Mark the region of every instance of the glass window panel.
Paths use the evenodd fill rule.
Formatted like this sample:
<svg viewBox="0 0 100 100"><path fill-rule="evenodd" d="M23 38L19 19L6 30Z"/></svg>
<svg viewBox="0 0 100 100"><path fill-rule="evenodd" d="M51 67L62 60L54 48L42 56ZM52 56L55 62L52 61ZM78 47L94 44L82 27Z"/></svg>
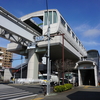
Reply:
<svg viewBox="0 0 100 100"><path fill-rule="evenodd" d="M70 34L70 30L71 30L67 24L67 29Z"/></svg>
<svg viewBox="0 0 100 100"><path fill-rule="evenodd" d="M53 23L57 23L58 19L56 11L53 11Z"/></svg>
<svg viewBox="0 0 100 100"><path fill-rule="evenodd" d="M52 23L52 11L49 11L49 19L51 25Z"/></svg>
<svg viewBox="0 0 100 100"><path fill-rule="evenodd" d="M93 58L98 57L98 53L96 52L88 52L88 58Z"/></svg>
<svg viewBox="0 0 100 100"><path fill-rule="evenodd" d="M72 31L72 37L75 38L75 35Z"/></svg>
<svg viewBox="0 0 100 100"><path fill-rule="evenodd" d="M44 25L47 25L47 12L45 12L44 21Z"/></svg>
<svg viewBox="0 0 100 100"><path fill-rule="evenodd" d="M81 46L81 42L79 40L79 46Z"/></svg>
<svg viewBox="0 0 100 100"><path fill-rule="evenodd" d="M64 27L65 27L65 22L61 16L61 22Z"/></svg>
<svg viewBox="0 0 100 100"><path fill-rule="evenodd" d="M78 38L76 36L76 41L78 44Z"/></svg>

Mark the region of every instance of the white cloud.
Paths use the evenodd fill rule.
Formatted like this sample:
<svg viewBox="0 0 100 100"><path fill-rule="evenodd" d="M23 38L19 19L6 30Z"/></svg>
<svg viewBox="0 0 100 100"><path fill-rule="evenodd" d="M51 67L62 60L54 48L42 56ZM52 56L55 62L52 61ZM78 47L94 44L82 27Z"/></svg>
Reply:
<svg viewBox="0 0 100 100"><path fill-rule="evenodd" d="M98 26L92 27L87 24L83 24L79 26L74 28L74 30L85 37L90 37L94 38L99 36L100 34L100 24L96 25Z"/></svg>
<svg viewBox="0 0 100 100"><path fill-rule="evenodd" d="M90 46L91 45L96 46L100 46L100 43L93 41L83 41L81 42L85 45L89 45Z"/></svg>
<svg viewBox="0 0 100 100"><path fill-rule="evenodd" d="M96 37L100 35L100 29L88 29L85 33L84 31L84 36L88 37L92 36L90 37Z"/></svg>
<svg viewBox="0 0 100 100"><path fill-rule="evenodd" d="M90 27L90 26L86 24L82 24L82 25L76 27L73 29L77 32L81 32L81 33L89 29Z"/></svg>

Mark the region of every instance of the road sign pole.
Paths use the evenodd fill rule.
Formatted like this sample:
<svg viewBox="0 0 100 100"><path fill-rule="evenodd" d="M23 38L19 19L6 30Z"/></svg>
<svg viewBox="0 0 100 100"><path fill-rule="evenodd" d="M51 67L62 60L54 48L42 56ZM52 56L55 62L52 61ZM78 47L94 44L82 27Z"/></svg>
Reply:
<svg viewBox="0 0 100 100"><path fill-rule="evenodd" d="M48 34L47 32L48 36L48 55L47 58L48 56L48 60L47 73L47 95L51 94L50 93L50 24L49 24L48 25L48 32L47 30ZM49 20L48 22L49 23Z"/></svg>

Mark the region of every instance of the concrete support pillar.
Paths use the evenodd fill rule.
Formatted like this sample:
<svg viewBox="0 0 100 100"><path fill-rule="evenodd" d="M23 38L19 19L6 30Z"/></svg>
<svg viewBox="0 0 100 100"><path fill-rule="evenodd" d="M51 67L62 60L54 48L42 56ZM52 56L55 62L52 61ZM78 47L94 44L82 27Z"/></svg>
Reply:
<svg viewBox="0 0 100 100"><path fill-rule="evenodd" d="M36 54L34 49L30 49L28 53L28 67L27 74L27 78L36 79L38 79L38 66L39 62L38 59L38 55Z"/></svg>
<svg viewBox="0 0 100 100"><path fill-rule="evenodd" d="M97 75L97 68L96 67L98 66L94 66L94 74L95 82L95 86L98 86L98 82Z"/></svg>

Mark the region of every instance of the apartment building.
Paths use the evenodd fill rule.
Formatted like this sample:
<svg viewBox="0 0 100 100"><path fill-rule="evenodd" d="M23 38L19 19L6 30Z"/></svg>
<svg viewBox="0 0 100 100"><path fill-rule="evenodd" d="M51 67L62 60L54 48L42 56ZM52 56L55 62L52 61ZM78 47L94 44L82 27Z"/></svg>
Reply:
<svg viewBox="0 0 100 100"><path fill-rule="evenodd" d="M3 67L9 68L12 67L12 62L10 62L10 59L12 59L12 53L7 51L6 48L0 47L0 66Z"/></svg>

